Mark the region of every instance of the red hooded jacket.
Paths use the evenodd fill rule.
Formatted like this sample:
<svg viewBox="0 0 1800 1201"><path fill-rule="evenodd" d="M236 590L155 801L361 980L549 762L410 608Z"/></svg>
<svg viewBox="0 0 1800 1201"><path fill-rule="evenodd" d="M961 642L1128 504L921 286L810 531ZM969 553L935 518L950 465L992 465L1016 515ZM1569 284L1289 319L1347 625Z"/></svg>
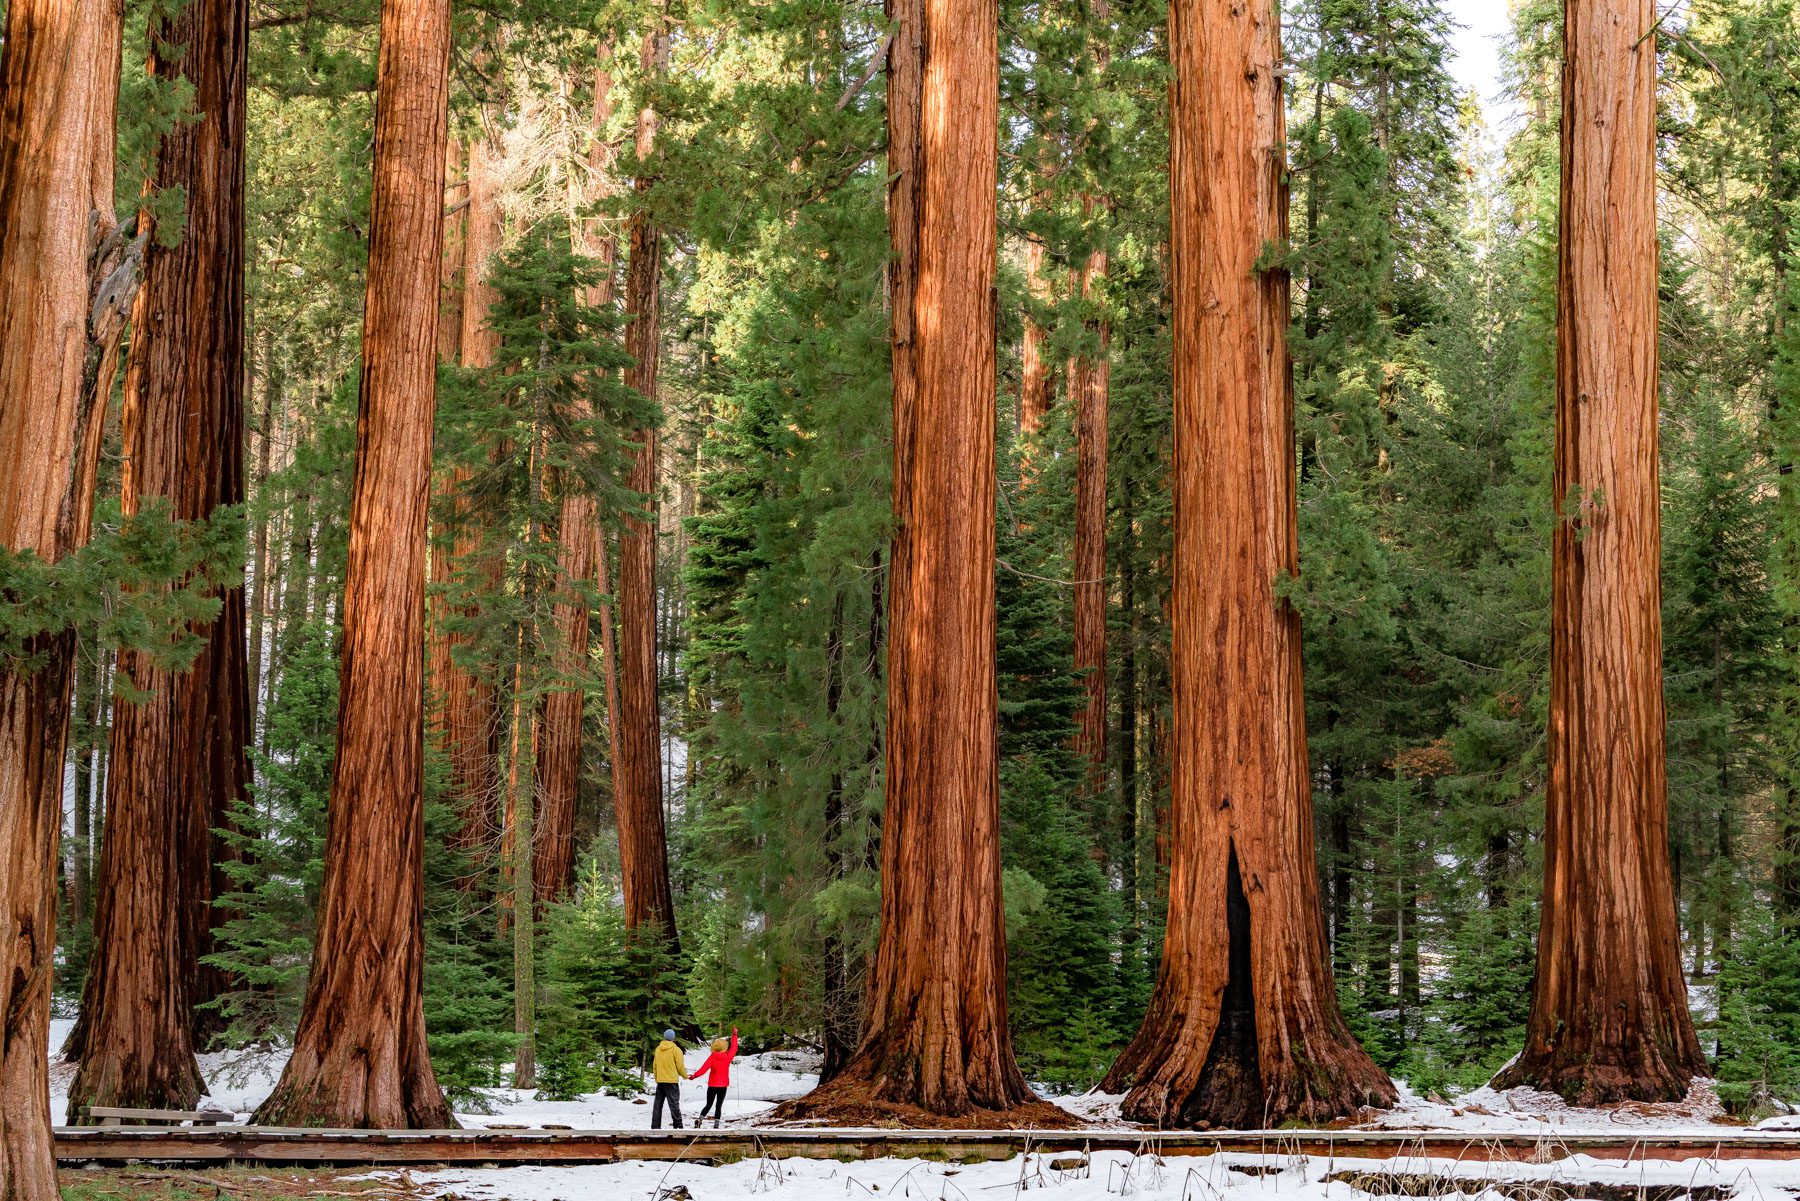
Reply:
<svg viewBox="0 0 1800 1201"><path fill-rule="evenodd" d="M690 1075L689 1080L696 1079L709 1072L708 1086L721 1088L729 1086L729 1068L738 1051L738 1036L735 1028L730 1037L729 1047L722 1051L713 1051L703 1063L700 1068Z"/></svg>

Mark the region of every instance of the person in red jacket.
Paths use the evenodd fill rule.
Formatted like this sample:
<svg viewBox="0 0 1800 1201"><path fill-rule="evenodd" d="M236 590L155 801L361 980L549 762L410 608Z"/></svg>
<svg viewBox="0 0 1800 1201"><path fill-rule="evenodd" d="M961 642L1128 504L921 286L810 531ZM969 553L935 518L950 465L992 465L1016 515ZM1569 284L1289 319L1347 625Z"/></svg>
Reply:
<svg viewBox="0 0 1800 1201"><path fill-rule="evenodd" d="M690 1075L690 1080L709 1074L705 1105L696 1120L696 1126L710 1113L714 1119L715 1129L719 1128L722 1117L724 1101L729 1087L729 1068L738 1051L738 1030L733 1027L728 1044L725 1038L715 1038L711 1044L711 1053L698 1070Z"/></svg>

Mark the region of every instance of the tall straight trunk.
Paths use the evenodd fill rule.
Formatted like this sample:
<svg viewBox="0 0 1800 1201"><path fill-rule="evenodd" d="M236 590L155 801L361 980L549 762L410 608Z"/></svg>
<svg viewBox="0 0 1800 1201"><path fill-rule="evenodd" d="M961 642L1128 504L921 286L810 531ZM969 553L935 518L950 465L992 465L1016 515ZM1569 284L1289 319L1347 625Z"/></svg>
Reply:
<svg viewBox="0 0 1800 1201"><path fill-rule="evenodd" d="M848 1066L856 1045L854 1023L847 1018L846 998L851 992L848 949L836 931L827 933L823 940L821 1048L822 1060L819 1075L821 1083L832 1081ZM827 881L835 883L844 877L845 780L840 766L834 765L825 790L823 809L823 834ZM827 737L836 737L843 687L844 633L843 595L836 596L827 637L825 710Z"/></svg>
<svg viewBox="0 0 1800 1201"><path fill-rule="evenodd" d="M120 651L117 669L142 701L121 700L115 711L92 960L82 998L78 1069L69 1091L68 1122L79 1122L86 1105L189 1109L204 1089L194 1055L196 1038L222 1029L218 1014L195 1008L223 992L221 973L201 960L211 951L215 891L230 884L213 876L224 851L212 831L228 827L248 791L250 727L244 595L242 586L225 591L217 619L194 631L206 644L190 668L177 674L138 651ZM177 520L203 520L243 499L244 311L243 269L247 0L198 0L157 25L149 67L159 79L187 81L201 118L170 129L159 145L154 185L186 195L180 244L150 249L133 316L124 394L122 505L127 514L160 497Z"/></svg>
<svg viewBox="0 0 1800 1201"><path fill-rule="evenodd" d="M105 397L91 385L98 366L90 322L96 297L90 267L115 234L111 196L122 12L118 0L9 0L0 59L0 297L0 463L0 546L55 564L88 541ZM58 1195L50 1132L47 1037L55 939L55 881L75 639L69 630L40 637L31 649L42 658L30 673L0 665L0 1098L0 1200L55 1201Z"/></svg>
<svg viewBox="0 0 1800 1201"><path fill-rule="evenodd" d="M1136 542L1130 487L1124 490L1121 528L1126 544L1119 549L1120 604L1125 624L1126 645L1122 653L1118 724L1120 805L1118 815L1118 834L1123 896L1128 915L1126 936L1134 940L1141 934L1145 910L1142 897L1141 840L1138 758L1139 693Z"/></svg>
<svg viewBox="0 0 1800 1201"><path fill-rule="evenodd" d="M1575 1104L1680 1098L1706 1065L1688 1010L1669 857L1662 679L1658 430L1658 252L1655 198L1655 11L1651 0L1567 0L1565 11L1555 457L1551 673L1543 892L1533 999L1524 1052L1498 1079L1557 1092Z"/></svg>
<svg viewBox="0 0 1800 1201"><path fill-rule="evenodd" d="M80 723L74 749L72 846L69 861L69 914L77 929L91 928L94 815L100 740L103 734L104 699L101 690L106 680L100 657L93 646L78 650L74 670L76 679L74 723Z"/></svg>
<svg viewBox="0 0 1800 1201"><path fill-rule="evenodd" d="M1110 321L1095 315L1087 323L1099 349L1095 357L1079 356L1070 362L1069 383L1076 431L1076 493L1073 566L1074 586L1074 665L1081 677L1085 701L1078 715L1074 748L1086 765L1085 791L1092 798L1105 790L1107 741L1106 616L1107 575L1106 570L1107 478L1110 384ZM1104 241L1087 255L1080 277L1081 299L1090 306L1099 304L1098 291L1109 269L1109 254ZM1109 210L1090 197L1085 205L1090 214Z"/></svg>
<svg viewBox="0 0 1800 1201"><path fill-rule="evenodd" d="M573 883L575 855L575 818L582 764L582 728L585 690L579 681L586 673L591 612L577 590L597 578L598 525L595 499L579 481L569 478L558 517L558 573L563 591L553 608L552 621L556 670L565 683L544 698L536 765L540 803L533 874L539 903L561 899ZM610 45L602 44L594 71L588 193L580 199L590 207L608 193L613 154L604 136L611 114ZM611 310L616 243L597 216L581 220L577 235L582 252L602 268L596 285L588 289L583 302L597 310Z"/></svg>
<svg viewBox="0 0 1800 1201"><path fill-rule="evenodd" d="M1005 951L1000 888L995 595L995 272L997 73L997 10L992 0L891 0L888 16L896 24L889 62L889 141L895 525L890 575L890 633L880 935L870 973L867 1021L861 1044L841 1073L799 1104L825 1114L903 1104L948 1117L1011 1109L1034 1100L1014 1058L1007 1021Z"/></svg>
<svg viewBox="0 0 1800 1201"><path fill-rule="evenodd" d="M452 847L471 859L471 871L461 881L471 888L482 878L474 868L490 853L498 833L501 722L497 693L492 681L456 661L456 654L468 646L468 636L441 631L434 638L432 660L435 689L440 699L440 726L450 774L449 796L458 818L451 840ZM491 279L492 261L501 247L502 225L496 170L499 150L483 130L469 141L467 160L467 203L461 214L462 263L457 344L463 368L480 369L492 366L499 341L487 318L497 295ZM464 495L476 473L472 467L453 468L444 484L452 513L447 552L434 568L434 579L447 586L467 588L472 582L489 591L498 591L500 564L492 552L483 518ZM443 618L468 616L467 607L443 602Z"/></svg>
<svg viewBox="0 0 1800 1201"><path fill-rule="evenodd" d="M270 533L275 517L271 511L256 522L252 551L254 599L250 606L248 681L249 717L253 731L261 717L258 705L267 657L265 647L269 619L273 616L274 582L271 577L275 574L270 553ZM259 420L258 448L254 481L259 507L263 507L273 463L274 421L281 404L281 382L273 337L265 332L262 337L262 402Z"/></svg>
<svg viewBox="0 0 1800 1201"><path fill-rule="evenodd" d="M447 627L455 611L446 593L454 584L456 569L455 545L459 527L458 496L467 481L468 472L458 469L434 475L435 496L429 520L426 654L428 735L444 756L453 773L451 791L456 800L459 819L450 841L452 847L473 859L480 847L480 824L469 820L471 806L460 796L454 773L459 763L458 740L452 737L452 717L457 716L459 735L463 730L460 709L470 684L452 657L456 640ZM459 365L465 304L463 289L466 276L468 183L461 139L447 136L445 163L445 218L440 266L437 353L440 364ZM458 887L473 889L480 875L472 868L457 880Z"/></svg>
<svg viewBox="0 0 1800 1201"><path fill-rule="evenodd" d="M608 768L616 807L617 764L619 759L619 741L618 718L619 707L614 622L615 603L610 591L608 542L605 529L599 526L596 530L595 551L596 590L599 594L598 625L600 648L604 710L608 744Z"/></svg>
<svg viewBox="0 0 1800 1201"><path fill-rule="evenodd" d="M651 426L636 432L629 487L643 496L649 519L626 517L619 534L619 682L614 789L627 928L660 927L674 947L676 936L664 823L657 679L657 597L655 575L657 544L657 430ZM625 304L629 316L624 346L635 362L625 373L625 383L655 404L659 358L660 234L641 203L630 219ZM662 71L666 63L667 35L660 29L643 37L639 58L646 78ZM640 161L648 161L654 149L658 121L655 109L644 103L636 116L635 147ZM634 185L641 194L653 181L639 176Z"/></svg>
<svg viewBox="0 0 1800 1201"><path fill-rule="evenodd" d="M513 979L515 1030L518 1040L514 1062L514 1088L535 1088L535 960L536 898L534 884L536 784L535 753L541 735L537 728L538 706L529 698L530 684L526 671L527 657L538 640L538 583L529 554L525 560L520 588L523 614L518 631L513 684L506 826L507 867L512 891L508 898L513 939ZM525 545L535 549L543 535L538 516L543 498L545 401L542 389L538 389L533 419L531 455L528 464L530 512Z"/></svg>
<svg viewBox="0 0 1800 1201"><path fill-rule="evenodd" d="M455 1124L428 1059L423 1009L423 762L422 649L426 521L430 486L450 40L449 0L384 0L381 13L362 375L344 600L337 752L328 807L325 864L312 969L293 1051L279 1084L255 1116L261 1124L442 1129Z"/></svg>
<svg viewBox="0 0 1800 1201"><path fill-rule="evenodd" d="M1024 319L1021 347L1021 387L1018 414L1019 433L1023 436L1034 436L1040 432L1054 404L1055 383L1047 350L1048 333L1028 310ZM1033 301L1046 304L1050 298L1049 282L1045 272L1046 246L1040 237L1028 235L1025 245L1025 272L1028 294Z"/></svg>
<svg viewBox="0 0 1800 1201"><path fill-rule="evenodd" d="M1121 1112L1153 1125L1271 1126L1293 1119L1319 1121L1397 1099L1394 1087L1351 1037L1338 1009L1318 888L1303 705L1299 614L1277 595L1278 580L1298 571L1292 377L1284 335L1290 319L1286 273L1257 264L1267 245L1281 245L1287 234L1279 34L1273 0L1175 0L1170 10L1175 544L1171 606L1172 759L1168 915L1162 963L1143 1024L1108 1076L1107 1089L1128 1092Z"/></svg>

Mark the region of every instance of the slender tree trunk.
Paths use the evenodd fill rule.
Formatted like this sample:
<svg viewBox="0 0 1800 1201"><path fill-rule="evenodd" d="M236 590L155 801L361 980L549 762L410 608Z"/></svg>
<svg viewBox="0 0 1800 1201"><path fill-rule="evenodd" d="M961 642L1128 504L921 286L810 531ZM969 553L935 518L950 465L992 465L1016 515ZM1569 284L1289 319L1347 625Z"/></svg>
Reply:
<svg viewBox="0 0 1800 1201"><path fill-rule="evenodd" d="M455 1125L428 1059L422 1002L423 762L422 649L426 522L430 486L450 40L449 0L384 0L381 15L362 378L345 590L337 751L328 810L325 866L312 971L292 1055L274 1092L256 1113L261 1124L349 1127L440 1128Z"/></svg>
<svg viewBox="0 0 1800 1201"><path fill-rule="evenodd" d="M105 249L115 233L111 194L122 13L117 0L9 0L0 60L0 297L0 463L0 544L53 564L88 541L105 397L91 386L98 366L89 318L99 297L90 272L106 265ZM0 944L0 1200L56 1201L58 1193L50 1136L47 1036L55 941L55 881L75 639L70 630L40 637L33 648L42 658L32 673L0 667Z"/></svg>
<svg viewBox="0 0 1800 1201"><path fill-rule="evenodd" d="M1029 310L1024 317L1021 350L1021 386L1018 419L1020 435L1029 438L1040 433L1054 403L1055 383L1046 347L1047 333ZM1041 304L1050 301L1050 287L1045 271L1046 247L1041 237L1027 236L1025 246L1025 266L1026 284L1030 298Z"/></svg>
<svg viewBox="0 0 1800 1201"><path fill-rule="evenodd" d="M1153 1125L1272 1126L1291 1119L1320 1121L1396 1100L1394 1087L1354 1041L1339 1014L1317 881L1301 675L1299 615L1277 595L1277 580L1298 570L1292 378L1284 336L1290 319L1286 271L1257 264L1267 245L1281 245L1287 235L1279 38L1274 5L1266 0L1175 0L1170 12L1172 233L1175 424L1175 543L1172 612L1173 759L1168 920L1161 968L1143 1025L1108 1077L1107 1089L1128 1092L1121 1112Z"/></svg>
<svg viewBox="0 0 1800 1201"><path fill-rule="evenodd" d="M1689 1015L1669 857L1662 679L1658 433L1658 252L1655 198L1655 12L1651 0L1567 0L1565 6L1561 223L1559 256L1553 601L1544 884L1532 1009L1523 1053L1498 1079L1556 1092L1576 1104L1681 1098L1707 1066Z"/></svg>
<svg viewBox="0 0 1800 1201"><path fill-rule="evenodd" d="M564 590L554 606L552 621L557 673L564 679L543 701L542 737L536 761L540 803L534 874L538 903L560 900L573 883L575 856L575 819L582 764L581 750L585 688L579 681L586 673L591 612L577 590L601 573L595 558L599 547L596 501L579 481L567 480L558 521L558 572ZM613 156L604 136L611 114L610 46L603 44L594 70L588 193L580 198L589 207L608 193ZM594 309L611 310L616 242L597 217L582 219L577 234L582 252L602 268L598 284L588 289L583 301Z"/></svg>
<svg viewBox="0 0 1800 1201"><path fill-rule="evenodd" d="M1110 385L1110 321L1095 315L1087 323L1099 346L1096 357L1078 356L1070 362L1070 398L1075 410L1076 444L1076 493L1073 568L1074 586L1074 665L1081 678L1085 701L1077 716L1075 750L1087 764L1085 790L1090 797L1100 796L1105 790L1107 737L1106 616L1107 581L1106 564L1107 474ZM1109 266L1109 254L1104 241L1087 255L1079 283L1084 304L1095 306ZM1089 198L1086 206L1090 213L1109 211Z"/></svg>
<svg viewBox="0 0 1800 1201"><path fill-rule="evenodd" d="M472 861L460 884L474 890L482 879L478 866L492 851L499 832L497 807L500 799L500 708L493 682L456 661L469 636L444 630L433 640L433 677L441 700L442 738L450 769L449 797L459 817L450 845ZM457 347L463 368L480 369L492 366L499 342L487 319L496 295L491 279L492 258L500 250L502 223L495 167L499 152L485 132L479 132L467 145L467 203L460 216L462 263ZM465 494L476 472L460 465L445 480L451 529L448 548L434 572L435 581L460 591L475 582L485 591L498 591L500 564L488 542L486 523ZM444 619L469 616L466 607L440 600Z"/></svg>
<svg viewBox="0 0 1800 1201"><path fill-rule="evenodd" d="M543 536L538 517L543 499L543 434L545 418L544 395L539 388L533 415L531 458L529 462L529 516L526 545L532 549L525 560L520 588L524 616L519 625L514 675L507 807L508 865L512 888L510 904L513 940L515 1031L518 1041L514 1064L514 1088L535 1088L535 937L537 904L534 883L536 784L535 754L541 735L535 727L538 707L531 697L532 683L526 672L527 657L538 640L538 584L531 557Z"/></svg>
<svg viewBox="0 0 1800 1201"><path fill-rule="evenodd" d="M253 568L254 600L250 607L248 678L249 720L253 731L258 727L260 715L258 704L263 676L267 668L265 645L269 620L274 612L273 563L269 551L271 527L275 519L274 513L269 511L256 521L253 550ZM273 337L265 333L262 338L263 386L255 481L255 491L259 507L267 510L266 493L272 468L275 415L281 405L281 382Z"/></svg>
<svg viewBox="0 0 1800 1201"><path fill-rule="evenodd" d="M620 757L619 736L619 698L614 620L615 602L610 590L608 545L605 528L596 528L595 556L596 588L599 594L598 630L600 641L604 714L607 730L610 782L616 811L617 803L617 765Z"/></svg>
<svg viewBox="0 0 1800 1201"><path fill-rule="evenodd" d="M887 1105L915 1106L951 1118L1011 1109L1035 1100L1015 1062L1007 1023L1005 952L1000 890L995 624L994 297L996 196L997 14L992 0L891 0L888 17L896 23L889 61L889 153L895 464L881 917L863 1041L840 1075L799 1103L799 1108L848 1117Z"/></svg>
<svg viewBox="0 0 1800 1201"><path fill-rule="evenodd" d="M80 731L74 751L73 835L69 871L69 913L77 929L91 928L94 796L97 777L99 739L102 733L104 671L96 647L90 645L85 649L77 648L75 710L73 721L79 723Z"/></svg>
<svg viewBox="0 0 1800 1201"><path fill-rule="evenodd" d="M619 680L614 787L627 928L661 927L674 948L676 936L664 822L657 678L657 597L655 575L657 548L657 430L637 430L629 487L643 496L649 519L626 517L619 535ZM625 383L655 404L659 356L660 234L640 204L631 217L625 303L629 316L624 346L635 362L625 374ZM667 36L660 28L644 37L639 55L645 76L661 72L666 64ZM642 104L636 122L636 151L640 161L648 161L654 150L658 118L654 109ZM654 181L639 176L634 186L642 194Z"/></svg>
<svg viewBox="0 0 1800 1201"><path fill-rule="evenodd" d="M1120 602L1125 624L1126 645L1123 649L1119 691L1119 765L1120 801L1118 823L1123 894L1128 913L1127 936L1135 940L1141 935L1145 911L1142 895L1141 846L1138 753L1139 696L1136 546L1129 486L1124 491L1121 529L1126 543L1120 550Z"/></svg>
<svg viewBox="0 0 1800 1201"><path fill-rule="evenodd" d="M462 521L459 499L469 474L459 468L433 476L435 492L429 517L427 631L428 730L434 745L441 751L451 771L450 792L459 817L449 844L472 861L478 854L482 838L478 807L462 793L456 769L467 761L460 753L460 736L466 732L464 709L472 683L453 658L458 639L448 627L458 611L446 594L454 585L457 566L455 548ZM469 187L461 139L447 136L445 160L445 217L440 268L437 351L440 364L460 365L464 317ZM472 862L455 883L463 890L474 890L481 877Z"/></svg>
<svg viewBox="0 0 1800 1201"><path fill-rule="evenodd" d="M821 1084L837 1078L849 1063L857 1044L853 1013L847 1013L846 997L850 992L847 946L834 932L823 939L821 1062L819 1077ZM834 766L824 796L823 832L828 882L835 883L844 877L845 784L842 771ZM844 634L843 596L840 592L835 601L827 638L825 711L828 737L836 737L843 686Z"/></svg>

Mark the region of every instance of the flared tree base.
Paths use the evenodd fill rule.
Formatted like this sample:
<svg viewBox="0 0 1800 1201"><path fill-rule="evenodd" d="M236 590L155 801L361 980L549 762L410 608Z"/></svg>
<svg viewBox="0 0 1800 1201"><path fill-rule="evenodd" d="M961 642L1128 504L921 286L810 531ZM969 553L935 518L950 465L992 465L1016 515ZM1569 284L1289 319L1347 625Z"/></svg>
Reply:
<svg viewBox="0 0 1800 1201"><path fill-rule="evenodd" d="M460 1127L429 1070L424 1080L402 1080L399 1073L361 1074L349 1070L297 1073L290 1067L275 1090L252 1117L253 1124L289 1127L321 1127L345 1129L455 1129Z"/></svg>
<svg viewBox="0 0 1800 1201"><path fill-rule="evenodd" d="M1646 1055L1603 1056L1586 1047L1578 1051L1565 1045L1532 1052L1528 1050L1496 1075L1490 1085L1496 1089L1527 1087L1556 1094L1572 1106L1593 1107L1624 1102L1679 1102L1689 1094L1694 1078L1708 1074L1704 1061L1685 1065L1676 1057L1658 1052Z"/></svg>
<svg viewBox="0 0 1800 1201"><path fill-rule="evenodd" d="M1396 1087L1349 1034L1330 994L1311 1008L1290 1007L1299 989L1283 989L1275 999L1257 995L1251 915L1235 847L1227 860L1225 918L1227 979L1217 1002L1196 973L1168 972L1160 979L1141 1028L1101 1084L1104 1091L1125 1093L1121 1116L1156 1128L1265 1129L1295 1121L1318 1124L1358 1115L1363 1109L1391 1107L1398 1099ZM1281 1055L1264 1057L1262 1044L1269 1031L1280 1032ZM1203 1009L1216 1005L1216 1022L1196 1021ZM1330 977L1321 971L1320 989L1330 988ZM1211 1035L1196 1038L1197 1028Z"/></svg>
<svg viewBox="0 0 1800 1201"><path fill-rule="evenodd" d="M877 1098L867 1080L851 1080L841 1075L802 1097L781 1104L769 1116L774 1121L842 1127L895 1127L911 1129L1080 1129L1088 1123L1055 1105L1036 1097L1000 1110L973 1104L954 1114L936 1113L915 1103Z"/></svg>

